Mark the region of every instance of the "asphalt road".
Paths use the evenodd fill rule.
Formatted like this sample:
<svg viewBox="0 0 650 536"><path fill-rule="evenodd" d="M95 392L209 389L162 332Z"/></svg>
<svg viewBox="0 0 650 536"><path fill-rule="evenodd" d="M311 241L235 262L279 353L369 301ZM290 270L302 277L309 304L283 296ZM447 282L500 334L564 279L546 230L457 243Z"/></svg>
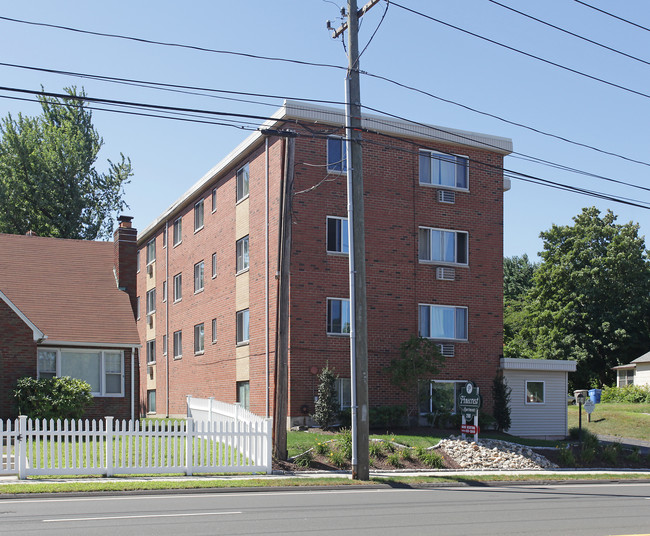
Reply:
<svg viewBox="0 0 650 536"><path fill-rule="evenodd" d="M458 487L423 489L356 489L234 492L98 496L42 498L34 497L0 500L0 534L23 535L167 535L248 535L253 534L392 535L559 535L584 536L650 534L650 484L639 483L504 486L500 487Z"/></svg>

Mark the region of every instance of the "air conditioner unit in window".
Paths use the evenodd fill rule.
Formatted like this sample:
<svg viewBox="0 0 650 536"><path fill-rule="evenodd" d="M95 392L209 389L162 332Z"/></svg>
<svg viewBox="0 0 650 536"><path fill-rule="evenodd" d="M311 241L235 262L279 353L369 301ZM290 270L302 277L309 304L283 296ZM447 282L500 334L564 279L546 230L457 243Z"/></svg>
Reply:
<svg viewBox="0 0 650 536"><path fill-rule="evenodd" d="M436 272L436 278L439 280L451 280L451 281L455 280L455 269L446 267L437 267Z"/></svg>
<svg viewBox="0 0 650 536"><path fill-rule="evenodd" d="M147 266L147 273L149 276L153 276L153 266L154 265L150 264L148 265Z"/></svg>
<svg viewBox="0 0 650 536"><path fill-rule="evenodd" d="M454 357L455 353L455 348L454 344L438 344L438 348L440 352L443 357Z"/></svg>
<svg viewBox="0 0 650 536"><path fill-rule="evenodd" d="M438 200L439 202L452 204L455 203L455 193L454 191L444 190L438 190Z"/></svg>
<svg viewBox="0 0 650 536"><path fill-rule="evenodd" d="M148 314L147 317L147 325L151 328L153 328L154 320L153 314Z"/></svg>

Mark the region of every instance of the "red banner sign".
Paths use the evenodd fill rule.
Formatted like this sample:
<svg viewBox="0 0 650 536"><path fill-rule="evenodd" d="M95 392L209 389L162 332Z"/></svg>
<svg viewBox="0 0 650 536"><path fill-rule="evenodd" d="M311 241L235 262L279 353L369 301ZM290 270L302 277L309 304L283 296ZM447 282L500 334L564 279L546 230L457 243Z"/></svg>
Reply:
<svg viewBox="0 0 650 536"><path fill-rule="evenodd" d="M480 430L479 426L475 425L467 424L463 425L461 425L461 433L470 434L478 434Z"/></svg>

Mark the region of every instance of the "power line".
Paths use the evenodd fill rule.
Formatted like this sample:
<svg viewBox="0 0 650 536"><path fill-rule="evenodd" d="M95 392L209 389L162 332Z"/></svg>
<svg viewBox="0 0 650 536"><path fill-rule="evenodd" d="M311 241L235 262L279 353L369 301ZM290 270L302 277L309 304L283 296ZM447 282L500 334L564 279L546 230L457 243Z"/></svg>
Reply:
<svg viewBox="0 0 650 536"><path fill-rule="evenodd" d="M524 51L462 28L425 14L392 1L392 4L404 10L472 36L482 40L547 64L581 76L630 93L646 98L650 98L650 94L645 93L589 74Z"/></svg>
<svg viewBox="0 0 650 536"><path fill-rule="evenodd" d="M580 0L574 0L578 3L616 19L636 27L650 32L650 28L645 27L629 20L613 14L589 4Z"/></svg>
<svg viewBox="0 0 650 536"><path fill-rule="evenodd" d="M518 14L564 33L572 36L594 45L605 49L628 58L650 66L650 62L622 51L585 37L545 21L530 15L494 0L487 0L492 3Z"/></svg>

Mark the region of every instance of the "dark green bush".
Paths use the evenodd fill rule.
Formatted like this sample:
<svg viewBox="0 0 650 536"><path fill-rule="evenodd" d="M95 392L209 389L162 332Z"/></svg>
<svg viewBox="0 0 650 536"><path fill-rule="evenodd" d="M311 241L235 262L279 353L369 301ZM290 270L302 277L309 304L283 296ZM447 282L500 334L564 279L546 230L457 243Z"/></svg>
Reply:
<svg viewBox="0 0 650 536"><path fill-rule="evenodd" d="M80 419L93 400L90 385L85 381L68 377L63 377L47 379L37 379L29 377L19 378L13 393L13 397L20 413L34 419Z"/></svg>
<svg viewBox="0 0 650 536"><path fill-rule="evenodd" d="M511 426L510 403L511 393L511 389L507 384L502 374L499 374L494 378L493 383L494 411L494 417L498 431L507 431Z"/></svg>
<svg viewBox="0 0 650 536"><path fill-rule="evenodd" d="M370 408L370 428L377 429L388 430L396 428L400 428L407 424L407 413L405 405L387 406L379 406Z"/></svg>

